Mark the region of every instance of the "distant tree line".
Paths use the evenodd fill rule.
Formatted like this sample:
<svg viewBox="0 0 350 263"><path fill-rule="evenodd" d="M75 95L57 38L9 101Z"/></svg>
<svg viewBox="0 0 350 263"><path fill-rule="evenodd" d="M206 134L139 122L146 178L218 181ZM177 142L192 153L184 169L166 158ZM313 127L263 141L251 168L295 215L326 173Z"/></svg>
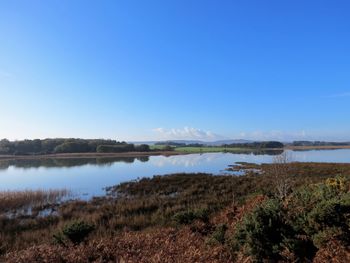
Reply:
<svg viewBox="0 0 350 263"><path fill-rule="evenodd" d="M93 139L60 139L46 139L42 140L38 139L32 140L10 141L6 139L0 140L0 154L11 155L38 155L43 154L66 153L92 153L96 152L103 153L114 153L138 151L143 152L150 151L149 146L145 144L139 145L130 144L125 142L119 142L115 140Z"/></svg>
<svg viewBox="0 0 350 263"><path fill-rule="evenodd" d="M204 144L196 143L185 143L169 141L164 141L166 142L158 142L154 144L157 145L166 146L179 147L202 147L206 146Z"/></svg>
<svg viewBox="0 0 350 263"><path fill-rule="evenodd" d="M160 142L156 142L155 145L162 145L160 146L164 145L177 147L184 147L189 146L185 143L176 142L170 141L165 141Z"/></svg>
<svg viewBox="0 0 350 263"><path fill-rule="evenodd" d="M222 145L223 147L234 148L241 148L260 149L279 149L284 147L284 144L278 141L265 141L261 142L257 142L245 143L240 143L226 144Z"/></svg>
<svg viewBox="0 0 350 263"><path fill-rule="evenodd" d="M295 141L291 144L294 146L345 146L350 145L350 142L334 142L316 141Z"/></svg>
<svg viewBox="0 0 350 263"><path fill-rule="evenodd" d="M130 144L121 144L117 145L100 145L98 146L96 151L100 153L112 153L131 152L135 151L138 152L146 152L150 151L150 149L149 145L145 144L138 145Z"/></svg>
<svg viewBox="0 0 350 263"><path fill-rule="evenodd" d="M235 148L239 148L260 149L270 149L283 148L284 144L280 142L276 141L264 141L260 142L254 142L240 143L224 144L219 147ZM199 143L191 143L185 144L187 143L168 141L164 141L166 142L158 142L154 144L156 145L160 145L176 147L218 147L212 145L212 146Z"/></svg>

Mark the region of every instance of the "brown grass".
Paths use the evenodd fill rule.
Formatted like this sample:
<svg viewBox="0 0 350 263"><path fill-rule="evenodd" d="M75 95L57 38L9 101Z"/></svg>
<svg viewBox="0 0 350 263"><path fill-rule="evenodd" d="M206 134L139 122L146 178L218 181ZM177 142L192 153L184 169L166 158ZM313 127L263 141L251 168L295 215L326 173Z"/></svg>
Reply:
<svg viewBox="0 0 350 263"><path fill-rule="evenodd" d="M327 245L320 249L317 253L313 261L315 263L337 263L350 262L350 247L347 247L343 245L340 241L334 240L329 242L328 241Z"/></svg>
<svg viewBox="0 0 350 263"><path fill-rule="evenodd" d="M59 202L62 198L68 196L70 193L70 191L66 189L60 190L40 190L32 191L34 190L14 191L0 191L0 214L15 210L20 209L38 206L43 206L47 204Z"/></svg>
<svg viewBox="0 0 350 263"><path fill-rule="evenodd" d="M216 225L225 223L228 227L228 233L232 233L244 215L273 194L273 183L274 177L270 175L271 165L254 165L254 167L263 170L262 174L250 172L246 175L238 177L228 176L214 176L207 174L179 174L143 179L136 182L124 183L109 189L109 193L114 194L119 198L110 197L96 198L88 202L80 201L73 201L61 205L57 216L42 218L26 218L8 219L0 218L0 255L4 254L3 261L8 262L189 262L231 262L232 258L225 245L210 245L206 242ZM322 181L326 178L341 175L350 177L350 164L291 163L290 175L293 179L293 187ZM75 246L70 245L66 248L52 244L52 235L62 228L65 224L78 219L93 223L97 228L86 243ZM173 219L174 214L185 211L191 211L202 208L208 209L210 218L209 222L195 222L188 226L181 226L176 224ZM240 255L237 260L241 262L249 262L249 258ZM248 163L246 167L253 168Z"/></svg>
<svg viewBox="0 0 350 263"><path fill-rule="evenodd" d="M201 235L197 233L193 233L187 226L179 230L172 228L166 228L154 229L142 232L125 232L118 236L108 239L97 239L84 244L67 249L59 246L45 245L33 247L21 252L21 254L12 253L6 256L6 262L14 263L29 262L70 262L74 263L83 262L157 262L181 262L185 263L200 262L232 262L229 253L225 250L223 246L208 247L205 243L205 238Z"/></svg>

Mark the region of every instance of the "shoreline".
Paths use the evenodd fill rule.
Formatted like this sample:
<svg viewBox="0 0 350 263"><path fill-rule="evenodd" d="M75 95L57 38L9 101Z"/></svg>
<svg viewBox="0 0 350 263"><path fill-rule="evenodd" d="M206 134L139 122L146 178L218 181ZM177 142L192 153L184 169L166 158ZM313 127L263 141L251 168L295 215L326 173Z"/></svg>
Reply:
<svg viewBox="0 0 350 263"><path fill-rule="evenodd" d="M102 158L125 157L131 157L154 156L166 156L183 155L201 153L211 153L216 152L235 153L235 150L220 151L216 151L214 146L214 148L212 151L202 150L198 147L198 151L163 151L141 152L135 152L113 153L68 153L54 154L32 155L0 155L0 160L28 159L61 159L84 158ZM329 150L346 149L350 149L350 145L345 146L287 146L283 148L267 149L248 149L237 148L236 151L239 152L245 151L249 152L260 151L276 151L291 150L295 151L302 150Z"/></svg>
<svg viewBox="0 0 350 263"><path fill-rule="evenodd" d="M155 152L136 152L114 153L68 153L56 154L34 155L0 155L0 160L23 159L62 159L85 158L103 158L124 157L131 157L154 156L161 156L159 155L166 156L178 155L187 154L185 153L173 151L157 151Z"/></svg>

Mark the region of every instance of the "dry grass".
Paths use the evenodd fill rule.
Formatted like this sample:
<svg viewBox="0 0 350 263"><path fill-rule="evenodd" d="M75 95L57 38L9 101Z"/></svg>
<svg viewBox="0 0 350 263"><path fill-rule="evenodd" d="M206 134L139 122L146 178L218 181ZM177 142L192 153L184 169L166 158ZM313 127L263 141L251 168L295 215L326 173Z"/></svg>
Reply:
<svg viewBox="0 0 350 263"><path fill-rule="evenodd" d="M222 245L209 246L206 242L216 225L225 223L228 227L228 234L233 232L238 222L257 205L264 201L267 196L273 196L274 186L274 177L270 173L271 165L255 165L254 168L263 170L262 174L251 172L244 176L237 177L227 176L214 176L207 174L180 174L165 176L159 176L149 179L126 183L110 188L110 193L117 193L118 198L109 197L94 199L88 202L80 201L69 202L61 205L56 217L36 218L0 219L0 252L4 257L0 259L6 262L228 262L232 261L229 251ZM350 177L350 164L334 164L292 163L290 171L293 181L293 187L310 183L322 181L326 178L339 175ZM95 231L86 242L79 245L66 248L52 244L52 235L62 228L65 224L78 219L93 223L96 227ZM193 210L201 208L209 209L209 223L195 222L189 226L177 226L173 220L174 213ZM242 262L249 262L249 258L242 256L236 260ZM324 258L320 251L318 258ZM245 164L251 169L251 164Z"/></svg>
<svg viewBox="0 0 350 263"><path fill-rule="evenodd" d="M20 209L26 209L38 206L43 206L48 204L57 203L63 198L70 195L70 191L66 189L60 190L40 190L32 191L34 190L16 191L0 191L0 214Z"/></svg>
<svg viewBox="0 0 350 263"><path fill-rule="evenodd" d="M106 262L179 262L187 263L198 262L232 262L229 254L222 246L218 246L209 248L204 241L204 237L198 233L193 233L187 226L179 230L171 228L152 229L152 231L136 232L125 232L118 236L108 239L96 239L87 243L67 249L58 246L46 245L33 247L21 252L21 255L14 253L7 255L6 262L12 263L37 262Z"/></svg>
<svg viewBox="0 0 350 263"><path fill-rule="evenodd" d="M337 263L350 262L350 247L345 246L340 242L336 240L335 240L328 242L328 244L319 250L316 255L313 261L315 263Z"/></svg>

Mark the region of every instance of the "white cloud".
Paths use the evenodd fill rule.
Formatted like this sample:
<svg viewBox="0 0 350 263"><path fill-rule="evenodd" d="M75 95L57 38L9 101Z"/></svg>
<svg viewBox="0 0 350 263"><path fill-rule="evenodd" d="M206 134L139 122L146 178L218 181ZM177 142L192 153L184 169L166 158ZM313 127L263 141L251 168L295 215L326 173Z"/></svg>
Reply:
<svg viewBox="0 0 350 263"><path fill-rule="evenodd" d="M153 130L157 135L158 138L164 140L196 140L213 141L221 139L223 139L223 136L221 136L210 131L205 131L200 129L189 127L186 127L178 129L172 128L173 129L157 128L153 129Z"/></svg>

